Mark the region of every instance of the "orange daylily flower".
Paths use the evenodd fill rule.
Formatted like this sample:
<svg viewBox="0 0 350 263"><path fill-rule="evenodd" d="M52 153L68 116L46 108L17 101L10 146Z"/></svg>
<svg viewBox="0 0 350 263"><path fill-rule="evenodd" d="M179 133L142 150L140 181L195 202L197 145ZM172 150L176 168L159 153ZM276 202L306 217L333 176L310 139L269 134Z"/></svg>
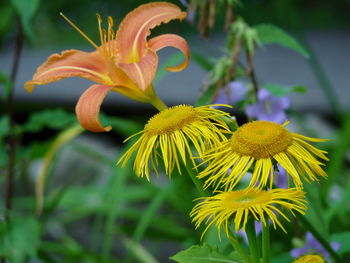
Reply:
<svg viewBox="0 0 350 263"><path fill-rule="evenodd" d="M185 56L185 61L180 65L173 67L167 67L167 71L181 71L187 66L189 58L189 48L187 42L180 36L173 34L164 34L147 40L151 29L163 23L167 23L174 19L184 19L187 14L174 4L163 2L155 2L142 5L130 12L121 23L117 31L113 31L113 19L108 16L108 29L101 29L102 19L97 15L101 46L97 45L76 26L62 14L61 15L91 43L97 49L92 52L85 52L78 50L68 50L58 54L53 54L42 65L37 68L32 80L25 83L25 89L30 93L36 85L43 85L69 77L76 76L82 77L98 83L89 87L80 97L76 107L76 112L79 122L85 129L96 132L110 131L111 126L103 127L98 118L100 107L106 95L112 90L138 101L151 103L159 109L164 105L156 95L152 85L158 66L158 58L156 51L169 46L179 49Z"/></svg>

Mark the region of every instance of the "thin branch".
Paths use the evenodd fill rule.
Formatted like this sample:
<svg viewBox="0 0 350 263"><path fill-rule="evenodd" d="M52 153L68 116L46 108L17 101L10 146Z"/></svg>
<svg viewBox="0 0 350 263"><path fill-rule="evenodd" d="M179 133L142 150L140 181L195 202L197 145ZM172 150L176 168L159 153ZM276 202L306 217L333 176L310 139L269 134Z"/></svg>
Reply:
<svg viewBox="0 0 350 263"><path fill-rule="evenodd" d="M12 208L12 203L14 184L14 178L16 146L15 123L13 106L14 102L14 84L17 76L20 58L23 46L23 28L18 18L17 25L17 33L15 45L15 50L12 67L10 78L11 84L12 86L9 91L7 98L7 112L9 120L9 133L7 143L8 147L7 151L8 155L8 172L6 178L5 195L5 199L6 217L8 217L8 213Z"/></svg>
<svg viewBox="0 0 350 263"><path fill-rule="evenodd" d="M253 54L249 52L246 52L247 59L248 65L247 74L251 79L256 97L257 97L258 92L259 88L257 80L255 73L254 67L254 63Z"/></svg>

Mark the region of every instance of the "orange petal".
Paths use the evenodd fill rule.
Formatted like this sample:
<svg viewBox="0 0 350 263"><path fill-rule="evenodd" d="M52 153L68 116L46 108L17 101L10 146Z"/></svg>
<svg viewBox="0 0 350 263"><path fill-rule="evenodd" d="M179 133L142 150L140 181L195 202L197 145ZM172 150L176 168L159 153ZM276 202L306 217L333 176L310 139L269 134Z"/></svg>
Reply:
<svg viewBox="0 0 350 263"><path fill-rule="evenodd" d="M107 74L107 64L98 51L90 52L90 53L77 50L68 50L58 54L52 54L42 65L38 67L33 77L33 79L25 83L25 89L30 93L36 85L42 85L57 81L72 76L78 76L107 85L112 85L111 81Z"/></svg>
<svg viewBox="0 0 350 263"><path fill-rule="evenodd" d="M171 46L172 47L179 49L185 56L185 61L181 64L177 66L173 67L167 67L166 69L169 71L175 72L180 71L187 67L190 55L189 47L186 41L186 40L179 36L174 34L164 34L153 38L148 41L149 48L155 51L157 51L165 47Z"/></svg>
<svg viewBox="0 0 350 263"><path fill-rule="evenodd" d="M126 16L120 25L117 33L118 49L120 57L120 61L123 63L129 63L136 62L146 54L147 54L147 36L150 35L150 29L154 28L162 23L167 23L174 19L184 19L186 16L186 12L182 12L180 8L173 4L165 2L155 2L142 5L135 9Z"/></svg>
<svg viewBox="0 0 350 263"><path fill-rule="evenodd" d="M155 77L156 72L158 64L158 57L152 50L148 50L150 51L138 62L130 63L131 64L121 63L118 65L129 77L137 86L140 90L145 91L147 87L151 84Z"/></svg>
<svg viewBox="0 0 350 263"><path fill-rule="evenodd" d="M112 87L101 85L96 85L96 84L89 87L80 97L78 102L76 106L76 112L78 120L82 127L88 130L95 132L100 132L109 131L113 128L111 126L103 127L100 122L98 116L100 109L100 107L105 97L109 92L112 88Z"/></svg>

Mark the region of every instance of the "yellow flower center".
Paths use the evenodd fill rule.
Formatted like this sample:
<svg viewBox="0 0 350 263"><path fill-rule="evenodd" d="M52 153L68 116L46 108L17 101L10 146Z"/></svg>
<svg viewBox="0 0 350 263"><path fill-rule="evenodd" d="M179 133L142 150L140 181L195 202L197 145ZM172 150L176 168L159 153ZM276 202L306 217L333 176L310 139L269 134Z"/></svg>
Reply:
<svg viewBox="0 0 350 263"><path fill-rule="evenodd" d="M271 195L269 192L265 191L261 191L257 192L250 190L240 190L232 192L227 192L227 194L223 199L223 205L229 208L240 209L248 208L255 205L264 204L271 200Z"/></svg>
<svg viewBox="0 0 350 263"><path fill-rule="evenodd" d="M315 254L311 254L309 255L305 255L300 257L293 262L295 263L324 263L326 262L322 256Z"/></svg>
<svg viewBox="0 0 350 263"><path fill-rule="evenodd" d="M145 126L145 133L152 135L156 135L169 134L177 130L181 129L185 126L199 119L199 117L196 111L192 106L186 105L179 105L165 110L160 112L151 118Z"/></svg>
<svg viewBox="0 0 350 263"><path fill-rule="evenodd" d="M237 129L237 131L232 135L231 142L231 146L234 151L243 156L250 156L256 159L270 158L276 154L283 152L291 145L292 141L292 137L289 131L285 129L282 125L275 123L267 121L255 121L246 124Z"/></svg>

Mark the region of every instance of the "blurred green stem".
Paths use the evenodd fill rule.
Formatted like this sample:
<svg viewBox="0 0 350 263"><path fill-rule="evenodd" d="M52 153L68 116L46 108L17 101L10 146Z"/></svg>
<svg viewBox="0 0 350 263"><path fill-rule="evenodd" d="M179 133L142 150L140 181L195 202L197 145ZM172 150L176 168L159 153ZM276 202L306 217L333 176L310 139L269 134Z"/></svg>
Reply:
<svg viewBox="0 0 350 263"><path fill-rule="evenodd" d="M249 245L252 257L254 263L258 263L260 262L259 249L256 235L254 219L253 218L249 218L247 223L246 226L246 233L248 240Z"/></svg>
<svg viewBox="0 0 350 263"><path fill-rule="evenodd" d="M23 29L18 18L17 23L17 32L15 46L15 50L12 67L10 78L12 84L7 96L6 100L7 108L7 112L9 120L9 133L7 142L8 144L7 150L8 158L8 169L6 178L5 193L5 215L8 220L9 216L9 213L12 208L12 202L14 187L14 174L15 166L16 144L15 125L13 105L14 89L14 85L17 75L21 53L23 45Z"/></svg>
<svg viewBox="0 0 350 263"><path fill-rule="evenodd" d="M256 76L254 67L255 67L254 63L254 59L253 58L254 54L247 51L246 52L247 60L248 64L248 68L247 71L253 85L254 92L256 99L258 95L259 88Z"/></svg>
<svg viewBox="0 0 350 263"><path fill-rule="evenodd" d="M203 189L203 184L197 177L197 173L194 169L193 167L192 160L189 158L187 158L186 162L185 167L192 181L195 185L198 192L200 193L201 197L206 197L211 196L209 192L210 191L206 191L208 190Z"/></svg>
<svg viewBox="0 0 350 263"><path fill-rule="evenodd" d="M158 96L155 96L151 102L150 102L157 110L162 111L169 108L167 106Z"/></svg>
<svg viewBox="0 0 350 263"><path fill-rule="evenodd" d="M310 56L308 61L314 73L314 74L318 80L319 84L325 95L326 99L328 99L329 104L334 114L339 118L341 114L341 110L339 106L339 101L335 92L329 80L316 55L313 51L311 46L308 42L307 40L304 32L299 32L299 38L302 43L307 49L309 52Z"/></svg>
<svg viewBox="0 0 350 263"><path fill-rule="evenodd" d="M263 225L262 234L262 251L263 263L270 263L270 238L269 223L267 219L266 221L266 225Z"/></svg>
<svg viewBox="0 0 350 263"><path fill-rule="evenodd" d="M252 263L252 261L249 255L240 244L237 239L235 239L233 234L231 230L229 228L229 239L231 243L234 248L239 254L242 258L244 262L245 263Z"/></svg>

